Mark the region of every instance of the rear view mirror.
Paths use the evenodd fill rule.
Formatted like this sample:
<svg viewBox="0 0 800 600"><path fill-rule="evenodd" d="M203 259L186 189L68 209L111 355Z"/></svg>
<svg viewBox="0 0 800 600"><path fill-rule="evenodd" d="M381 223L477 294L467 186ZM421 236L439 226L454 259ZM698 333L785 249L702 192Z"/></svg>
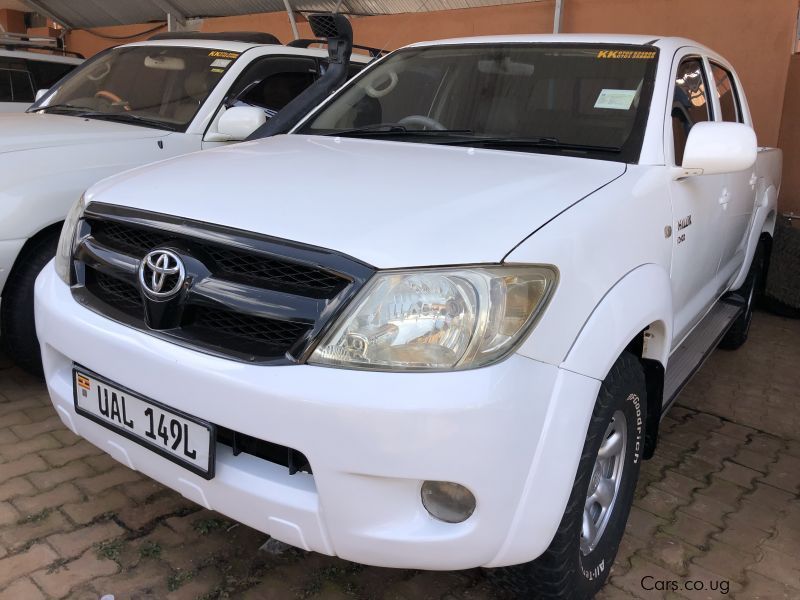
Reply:
<svg viewBox="0 0 800 600"><path fill-rule="evenodd" d="M35 97L35 101L39 102L38 101L49 92L49 89L39 89L36 93Z"/></svg>
<svg viewBox="0 0 800 600"><path fill-rule="evenodd" d="M185 63L184 59L179 57L159 56L147 56L144 61L144 66L148 68L175 71L180 71L185 70Z"/></svg>
<svg viewBox="0 0 800 600"><path fill-rule="evenodd" d="M682 168L688 176L694 174L701 175L718 174L736 172L751 168L756 161L758 149L756 135L751 127L739 123L721 122L701 122L694 125L689 134L685 148Z"/></svg>
<svg viewBox="0 0 800 600"><path fill-rule="evenodd" d="M242 106L228 108L220 118L218 125L218 131L220 135L225 137L229 141L241 141L245 139L258 128L266 122L267 118L265 111L260 108Z"/></svg>

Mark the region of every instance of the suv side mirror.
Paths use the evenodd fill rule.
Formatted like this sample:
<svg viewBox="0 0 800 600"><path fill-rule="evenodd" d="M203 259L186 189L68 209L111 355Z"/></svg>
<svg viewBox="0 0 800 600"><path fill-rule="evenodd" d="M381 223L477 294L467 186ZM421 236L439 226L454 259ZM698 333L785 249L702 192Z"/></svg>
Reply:
<svg viewBox="0 0 800 600"><path fill-rule="evenodd" d="M40 89L36 92L35 97L35 102L38 101L49 92L49 89Z"/></svg>
<svg viewBox="0 0 800 600"><path fill-rule="evenodd" d="M267 118L265 111L260 108L245 106L228 108L221 116L217 126L219 135L228 141L240 141L244 140L257 129L266 122Z"/></svg>
<svg viewBox="0 0 800 600"><path fill-rule="evenodd" d="M748 169L754 165L758 151L756 135L752 128L744 124L727 122L701 122L694 125L690 131L685 148L682 169L686 175L704 175L730 173Z"/></svg>

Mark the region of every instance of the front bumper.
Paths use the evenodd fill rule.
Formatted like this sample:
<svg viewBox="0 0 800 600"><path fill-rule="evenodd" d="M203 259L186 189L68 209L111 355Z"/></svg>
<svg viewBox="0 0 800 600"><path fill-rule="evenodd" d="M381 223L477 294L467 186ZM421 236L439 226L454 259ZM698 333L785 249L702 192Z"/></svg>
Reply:
<svg viewBox="0 0 800 600"><path fill-rule="evenodd" d="M48 388L57 413L68 427L131 468L139 470L197 502L295 546L367 564L403 568L454 569L512 564L531 560L547 548L560 521L572 485L599 381L516 355L491 367L455 373L381 373L306 366L265 367L225 360L165 342L101 317L76 303L50 263L39 277L36 288L36 319ZM216 477L209 482L144 448L76 414L73 404L71 370L74 361L128 388L190 414L252 436L299 450L308 458L314 473L289 475L287 468L246 454L234 456L229 447L217 444ZM448 524L433 519L420 504L420 487L423 480L453 481L470 488L477 500L476 512L464 523Z"/></svg>

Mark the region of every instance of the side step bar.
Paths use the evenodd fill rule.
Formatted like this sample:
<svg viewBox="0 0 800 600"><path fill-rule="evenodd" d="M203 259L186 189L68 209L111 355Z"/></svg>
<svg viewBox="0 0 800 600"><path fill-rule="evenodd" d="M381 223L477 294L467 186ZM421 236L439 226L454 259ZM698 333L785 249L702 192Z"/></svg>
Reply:
<svg viewBox="0 0 800 600"><path fill-rule="evenodd" d="M743 307L735 295L723 301L718 302L677 349L671 355L665 375L665 381L662 408L662 416L666 413L675 401L680 392L702 366L722 339L737 317L741 314Z"/></svg>

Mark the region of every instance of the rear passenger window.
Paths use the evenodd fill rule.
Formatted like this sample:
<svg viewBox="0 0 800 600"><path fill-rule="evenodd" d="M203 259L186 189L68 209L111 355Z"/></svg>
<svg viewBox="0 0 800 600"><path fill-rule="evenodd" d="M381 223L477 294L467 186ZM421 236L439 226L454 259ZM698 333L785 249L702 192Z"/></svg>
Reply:
<svg viewBox="0 0 800 600"><path fill-rule="evenodd" d="M20 71L15 70L10 71L11 83L14 102L20 102L33 103L35 94L30 75L27 71Z"/></svg>
<svg viewBox="0 0 800 600"><path fill-rule="evenodd" d="M671 113L674 142L675 165L682 165L683 155L690 130L696 123L711 120L712 116L707 93L708 87L702 61L698 58L689 58L682 61L677 70L674 94Z"/></svg>
<svg viewBox="0 0 800 600"><path fill-rule="evenodd" d="M33 77L35 89L49 89L64 76L74 69L77 65L65 63L52 62L48 62L37 60L27 60L28 68Z"/></svg>
<svg viewBox="0 0 800 600"><path fill-rule="evenodd" d="M728 122L742 122L741 113L739 105L738 94L732 76L729 71L716 64L712 63L712 72L716 87L716 91L719 98L722 120Z"/></svg>
<svg viewBox="0 0 800 600"><path fill-rule="evenodd" d="M13 102L13 97L11 84L10 71L5 69L0 69L0 102Z"/></svg>

